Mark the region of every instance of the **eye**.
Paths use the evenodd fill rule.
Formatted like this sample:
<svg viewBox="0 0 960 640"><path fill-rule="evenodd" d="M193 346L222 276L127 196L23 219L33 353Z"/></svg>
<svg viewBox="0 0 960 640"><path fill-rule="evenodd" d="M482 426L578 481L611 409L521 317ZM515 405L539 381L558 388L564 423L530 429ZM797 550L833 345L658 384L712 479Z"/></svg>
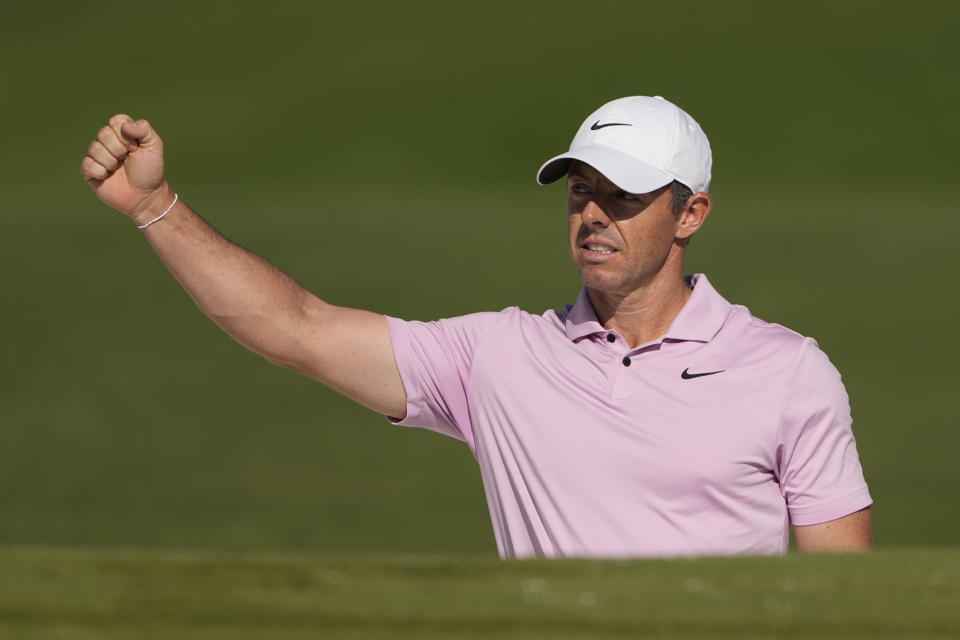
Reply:
<svg viewBox="0 0 960 640"><path fill-rule="evenodd" d="M629 200L640 200L642 196L639 194L634 194L623 191L618 191L618 197L622 199Z"/></svg>
<svg viewBox="0 0 960 640"><path fill-rule="evenodd" d="M582 183L572 183L570 186L571 193L583 194L591 192L588 186Z"/></svg>

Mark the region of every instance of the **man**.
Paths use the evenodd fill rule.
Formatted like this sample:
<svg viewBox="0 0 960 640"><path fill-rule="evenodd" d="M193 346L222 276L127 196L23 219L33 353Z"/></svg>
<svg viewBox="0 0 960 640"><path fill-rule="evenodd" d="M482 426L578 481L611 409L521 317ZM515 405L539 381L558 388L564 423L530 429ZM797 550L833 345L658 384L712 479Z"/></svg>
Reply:
<svg viewBox="0 0 960 640"><path fill-rule="evenodd" d="M790 522L801 551L864 550L871 547L869 497L851 430L848 401L838 373L811 339L752 317L747 309L724 301L702 274L686 277L682 266L687 244L710 213L711 150L702 129L687 113L660 97L618 99L601 107L583 122L568 152L546 162L537 177L544 184L567 176L569 247L585 286L574 305L535 316L514 308L421 324L326 304L264 260L222 238L174 194L163 178L163 143L147 121L115 115L90 146L80 169L101 200L128 215L202 310L238 341L271 361L310 375L399 424L430 428L465 441L478 460L501 556L647 556L786 552Z"/></svg>

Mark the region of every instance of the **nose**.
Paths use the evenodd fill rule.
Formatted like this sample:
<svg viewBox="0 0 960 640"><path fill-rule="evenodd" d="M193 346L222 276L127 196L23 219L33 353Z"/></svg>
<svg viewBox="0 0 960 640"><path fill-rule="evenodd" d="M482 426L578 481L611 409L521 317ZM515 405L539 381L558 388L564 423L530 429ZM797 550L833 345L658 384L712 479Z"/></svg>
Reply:
<svg viewBox="0 0 960 640"><path fill-rule="evenodd" d="M607 227L610 223L610 219L604 211L594 200L590 200L586 205L581 213L581 217L584 224L591 226Z"/></svg>

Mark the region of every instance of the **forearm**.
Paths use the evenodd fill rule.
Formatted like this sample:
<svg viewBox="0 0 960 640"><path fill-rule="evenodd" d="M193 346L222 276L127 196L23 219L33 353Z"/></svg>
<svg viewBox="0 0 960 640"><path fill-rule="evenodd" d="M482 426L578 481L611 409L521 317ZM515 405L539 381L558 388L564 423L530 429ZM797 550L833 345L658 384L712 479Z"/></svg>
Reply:
<svg viewBox="0 0 960 640"><path fill-rule="evenodd" d="M326 305L299 285L289 276L263 258L227 240L180 200L164 218L143 230L144 235L162 261L203 312L237 341L273 362L297 368L298 334L305 315L322 313ZM153 219L174 200L173 192L165 182L152 197L153 204L133 218L138 225Z"/></svg>

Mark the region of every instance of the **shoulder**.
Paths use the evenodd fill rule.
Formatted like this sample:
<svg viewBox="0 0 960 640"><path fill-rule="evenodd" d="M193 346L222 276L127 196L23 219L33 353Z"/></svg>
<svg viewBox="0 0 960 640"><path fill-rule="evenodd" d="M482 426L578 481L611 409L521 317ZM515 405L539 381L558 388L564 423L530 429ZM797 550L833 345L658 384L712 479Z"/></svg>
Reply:
<svg viewBox="0 0 960 640"><path fill-rule="evenodd" d="M737 332L742 340L778 350L793 350L795 353L808 338L796 331L778 323L769 322L755 316L746 306L733 304L725 328L729 328Z"/></svg>
<svg viewBox="0 0 960 640"><path fill-rule="evenodd" d="M563 329L566 317L573 305L565 305L559 309L550 309L538 314L527 311L517 306L510 306L497 311L478 312L460 316L454 316L436 321L446 327L476 331L490 331L501 328L506 329L520 327L529 327Z"/></svg>
<svg viewBox="0 0 960 640"><path fill-rule="evenodd" d="M769 322L753 316L749 309L741 305L733 305L727 320L717 337L724 351L742 363L751 365L762 371L769 384L780 382L782 388L792 403L808 395L829 396L839 400L846 397L840 374L816 340L780 324Z"/></svg>
<svg viewBox="0 0 960 640"><path fill-rule="evenodd" d="M721 333L717 336L727 341L734 342L746 353L767 358L775 358L792 367L829 364L829 360L820 348L816 339L802 334L781 324L766 321L753 315L748 308L742 305L732 305L730 313Z"/></svg>
<svg viewBox="0 0 960 640"><path fill-rule="evenodd" d="M829 407L849 413L849 401L840 372L821 348L817 340L782 325L765 321L752 315L746 307L736 305L731 315L740 338L739 343L748 357L763 359L769 380L779 379L782 392L782 409L786 415L792 414L807 415Z"/></svg>
<svg viewBox="0 0 960 640"><path fill-rule="evenodd" d="M398 340L402 335L414 338L431 336L434 340L476 347L491 335L500 332L512 332L521 333L530 329L542 330L557 329L562 330L563 322L557 311L549 311L539 315L533 314L523 310L516 306L510 306L497 311L478 312L430 321L404 320L388 316L387 321L392 335Z"/></svg>
<svg viewBox="0 0 960 640"><path fill-rule="evenodd" d="M510 306L495 312L483 312L441 321L451 327L456 326L460 331L467 330L472 333L478 345L481 341L485 344L494 342L500 345L505 345L518 341L528 342L536 337L537 342L545 340L551 343L564 334L566 307L556 310L551 309L539 314L529 312L517 306Z"/></svg>
<svg viewBox="0 0 960 640"><path fill-rule="evenodd" d="M408 335L412 337L421 336L432 336L437 339L453 340L459 342L477 343L502 321L509 309L505 309L499 312L478 312L428 321L408 320L387 316L387 323L393 336Z"/></svg>

